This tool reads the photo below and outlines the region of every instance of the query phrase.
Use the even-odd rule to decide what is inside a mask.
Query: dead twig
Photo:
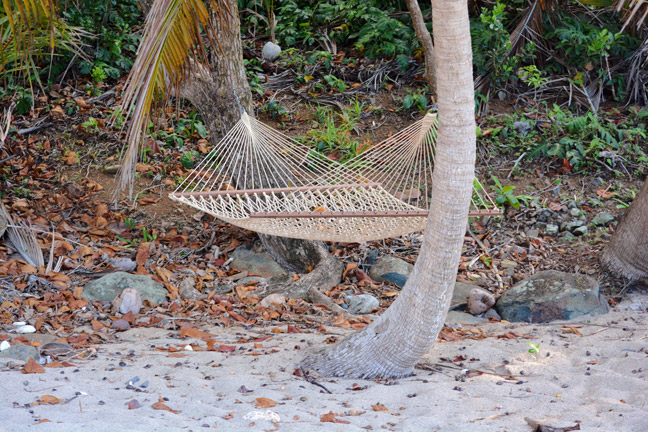
[[[313,377],[309,376],[309,373],[304,368],[300,367],[298,370],[306,381],[323,389],[326,393],[331,394],[333,393],[329,390],[323,385],[317,382]]]

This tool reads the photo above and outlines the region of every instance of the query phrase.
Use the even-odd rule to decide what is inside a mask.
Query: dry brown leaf
[[[159,397],[158,402],[154,403],[151,407],[156,410],[165,410],[175,414],[178,414],[182,411],[178,410],[174,410],[169,407],[164,403],[164,399],[160,396]]]
[[[271,399],[262,397],[260,397],[255,399],[255,403],[257,408],[268,408],[273,407],[277,405],[277,402]]]
[[[186,327],[181,329],[180,329],[179,333],[182,338],[187,337],[191,338],[204,339],[209,338],[215,336],[207,332],[194,328],[190,327]]]
[[[44,373],[45,369],[32,358],[30,358],[28,362],[27,362],[22,370],[22,374],[27,374]]]
[[[379,403],[380,404],[372,405],[371,406],[374,412],[388,411],[388,409],[386,406]]]
[[[331,411],[329,413],[325,414],[320,418],[320,422],[327,422],[345,424],[350,424],[350,422],[348,421],[336,418],[336,414]]]
[[[38,402],[32,403],[32,405],[36,404],[49,405],[55,405],[63,401],[63,399],[60,399],[52,395],[44,395],[40,397],[40,401]]]

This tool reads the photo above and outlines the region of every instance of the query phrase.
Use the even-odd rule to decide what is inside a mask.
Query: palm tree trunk
[[[237,2],[229,1],[229,13],[222,13],[220,17],[213,16],[210,22],[216,32],[218,43],[220,49],[212,55],[211,70],[198,73],[181,91],[182,96],[188,99],[200,114],[212,138],[216,140],[220,138],[240,120],[243,109],[252,115],[252,98],[244,67]]]
[[[602,263],[609,271],[632,281],[648,278],[648,180],[647,180],[633,202],[627,214],[618,227],[610,242],[602,252],[600,259]]]
[[[303,369],[324,375],[360,378],[402,377],[411,374],[417,361],[426,354],[436,339],[446,317],[454,285],[465,232],[474,176],[475,152],[475,131],[471,44],[466,0],[432,0],[435,43],[437,89],[439,113],[439,126],[438,143],[433,180],[432,203],[423,244],[413,272],[398,298],[380,318],[364,329],[330,348],[307,356],[302,363]]]

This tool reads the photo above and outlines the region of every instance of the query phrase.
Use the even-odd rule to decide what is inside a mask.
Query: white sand
[[[1,371],[0,431],[198,431],[207,430],[230,431],[362,431],[366,430],[429,431],[531,431],[524,417],[554,426],[573,426],[579,422],[582,431],[648,432],[648,295],[633,294],[609,314],[591,319],[589,324],[575,324],[583,336],[563,332],[560,324],[540,325],[493,323],[475,327],[489,334],[504,334],[511,331],[532,336],[528,341],[541,344],[538,356],[528,353],[527,339],[487,339],[437,343],[425,360],[428,365],[443,364],[451,367],[434,373],[418,368],[415,376],[393,382],[329,379],[319,381],[333,393],[323,393],[320,388],[292,374],[293,370],[309,346],[321,346],[331,334],[344,335],[346,331],[330,326],[330,334],[275,334],[270,328],[259,330],[204,328],[224,343],[238,347],[235,353],[186,351],[184,357],[172,357],[151,347],[204,342],[197,340],[179,340],[175,331],[149,328],[130,330],[120,335],[122,342],[100,346],[97,358],[86,363],[78,362],[78,368],[48,369],[42,374],[22,374],[17,371]],[[245,420],[244,415],[257,410],[254,401],[261,396],[279,402],[270,409],[281,417],[279,422]],[[67,403],[23,407],[43,395],[53,395],[66,400],[79,392],[84,392]],[[235,344],[238,339],[256,336],[273,335],[272,339],[261,342],[263,349],[255,349],[253,343]],[[150,408],[161,396],[169,399],[165,403],[180,414]],[[320,422],[321,416],[331,411],[348,424]],[[126,389],[129,379],[140,377],[135,387],[148,379],[147,389]],[[440,362],[440,358],[454,359],[464,355],[463,366]],[[462,377],[462,369],[495,372]],[[127,401],[139,400],[140,409],[127,410]],[[373,411],[372,405],[384,404],[388,411]],[[497,374],[515,374],[513,380]],[[238,392],[243,385],[252,393]],[[364,389],[352,391],[354,384]],[[245,355],[255,352],[265,355]]]

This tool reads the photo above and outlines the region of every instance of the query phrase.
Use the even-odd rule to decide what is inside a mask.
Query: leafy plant
[[[200,155],[197,151],[193,150],[195,151],[185,152],[181,157],[180,161],[182,165],[185,169],[189,169],[193,168],[198,161],[200,157]]]
[[[423,113],[426,111],[428,104],[428,99],[425,94],[420,91],[416,93],[413,93],[409,90],[408,93],[403,99],[402,103],[405,110],[408,110],[414,106],[418,108],[421,113]]]
[[[527,205],[532,198],[532,197],[525,195],[514,195],[513,192],[517,187],[511,185],[503,186],[499,179],[495,176],[492,176],[492,179],[495,184],[490,187],[497,193],[495,200],[496,205],[503,207],[509,205],[519,211],[521,201]]]
[[[527,343],[530,347],[530,349],[528,351],[529,353],[534,354],[538,354],[540,351],[540,343],[536,344],[538,345],[534,345],[530,342],[527,342]]]
[[[66,7],[62,14],[66,21],[95,35],[95,43],[85,48],[86,58],[79,63],[79,68],[82,74],[91,74],[93,81],[99,83],[104,81],[108,78],[117,79],[124,73],[129,71],[132,66],[140,38],[138,28],[141,24],[142,14],[138,7],[137,0],[77,0]],[[60,64],[59,69],[68,65]]]

